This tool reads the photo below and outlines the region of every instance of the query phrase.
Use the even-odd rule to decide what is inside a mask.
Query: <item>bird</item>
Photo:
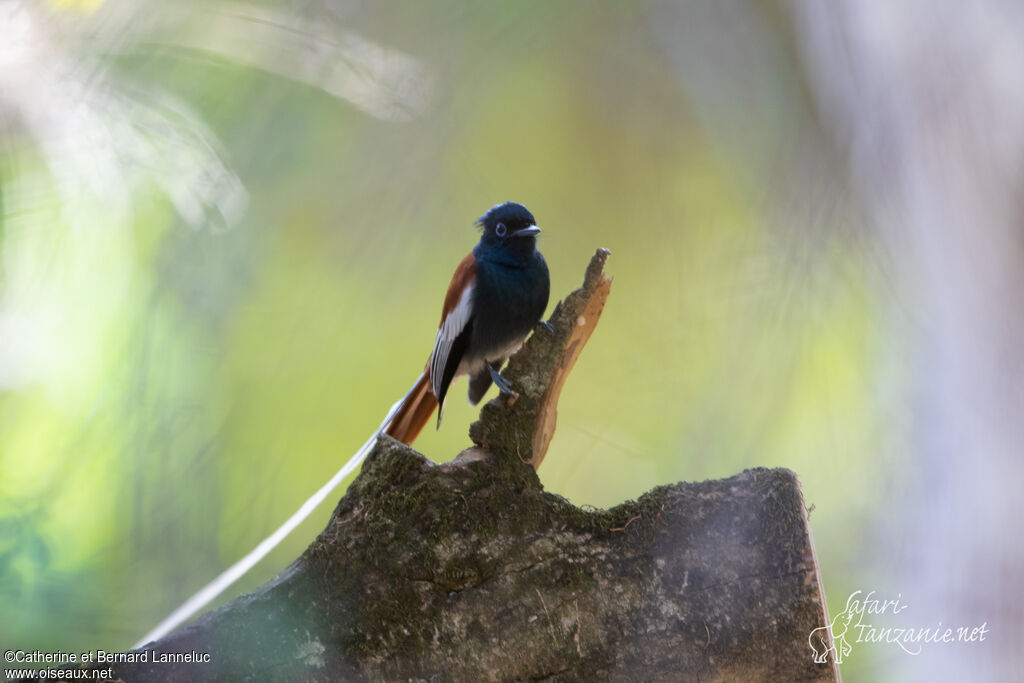
[[[384,429],[384,433],[410,445],[438,407],[437,426],[439,430],[447,394],[454,378],[469,375],[468,398],[470,405],[478,404],[493,382],[504,395],[516,393],[500,372],[502,365],[521,345],[538,324],[548,304],[550,281],[547,263],[537,247],[538,228],[534,216],[523,204],[509,201],[493,206],[475,222],[481,233],[479,242],[457,266],[443,302],[441,317],[431,354],[423,372]]]

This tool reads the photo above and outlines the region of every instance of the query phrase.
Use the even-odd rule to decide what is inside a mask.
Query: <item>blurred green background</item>
[[[0,275],[0,642],[28,650],[124,650],[172,609],[277,527],[354,452],[416,378],[430,350],[445,288],[456,264],[477,240],[472,221],[497,201],[521,200],[536,214],[552,276],[552,304],[577,286],[594,248],[608,247],[614,286],[603,319],[562,394],[558,431],[540,473],[544,486],[579,505],[611,506],[662,483],[723,477],[753,466],[789,466],[802,481],[833,614],[863,582],[881,490],[876,484],[897,435],[888,416],[902,392],[901,340],[890,324],[885,268],[816,117],[785,26],[770,3],[745,17],[769,59],[743,72],[674,50],[676,39],[653,5],[622,3],[131,3],[4,3]],[[427,429],[416,446],[435,460],[448,460],[468,444],[467,425],[475,418],[457,384],[440,430]],[[230,592],[232,596],[265,582],[300,552],[324,524],[340,492]],[[850,681],[882,664],[865,648],[843,666]],[[679,30],[695,40],[698,24]]]

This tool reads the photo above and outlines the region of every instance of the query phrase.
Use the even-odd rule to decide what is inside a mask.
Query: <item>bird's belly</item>
[[[507,358],[518,349],[540,319],[547,304],[549,288],[547,267],[538,251],[534,260],[526,268],[510,268],[498,263],[484,261],[479,263],[474,293],[474,313],[472,337],[466,353],[472,360],[472,366],[466,370],[480,370],[484,362],[499,362]]]
[[[456,376],[476,374],[484,368],[484,364],[507,359],[520,348],[528,335],[524,335],[519,338],[491,348],[485,349],[482,353],[464,356],[457,369]]]
[[[517,339],[513,340],[502,346],[492,349],[487,350],[484,355],[486,361],[489,362],[503,360],[509,357],[521,347],[527,336],[525,335]]]

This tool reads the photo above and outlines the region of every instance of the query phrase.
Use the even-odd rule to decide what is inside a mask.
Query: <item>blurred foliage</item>
[[[883,363],[888,337],[870,245],[842,207],[822,216],[810,204],[780,213],[772,195],[796,137],[779,137],[779,121],[813,129],[813,114],[800,98],[767,122],[745,121],[761,155],[746,157],[700,121],[707,113],[651,34],[658,14],[621,2],[509,5],[330,3],[160,5],[107,2],[87,15],[30,3],[22,7],[38,45],[18,57],[41,80],[4,105],[0,258],[0,640],[27,649],[124,649],[183,599],[260,541],[350,456],[417,376],[430,350],[444,292],[453,268],[477,239],[472,221],[496,201],[523,200],[538,217],[555,300],[576,287],[595,247],[609,247],[615,284],[604,317],[562,395],[558,431],[540,474],[545,486],[579,504],[611,506],[661,483],[726,476],[753,466],[789,466],[801,476],[833,609],[857,586],[874,514],[886,409],[900,378]],[[394,52],[383,65],[415,63],[419,91],[409,100],[401,87],[387,95],[402,106],[362,105],[300,64],[310,54],[334,69],[374,75],[375,64],[350,63],[369,43]],[[475,416],[457,384],[440,430],[428,430],[416,445],[434,459],[447,460],[469,444],[465,429]],[[326,504],[233,593],[261,584],[301,551],[331,513]],[[62,77],[100,95],[85,115],[52,96],[44,81]],[[247,45],[248,32],[271,25],[267,16],[318,30]],[[73,129],[56,143],[28,117],[41,108]],[[79,127],[114,122],[133,135],[89,136]],[[234,41],[258,54],[225,54]]]

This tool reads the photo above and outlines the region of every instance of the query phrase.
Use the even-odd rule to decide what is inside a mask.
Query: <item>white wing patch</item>
[[[450,312],[437,332],[435,344],[430,361],[430,373],[432,389],[436,398],[440,396],[444,372],[452,346],[455,340],[464,329],[469,321],[471,313],[471,302],[475,283],[470,283],[463,292],[455,308]],[[438,408],[443,410],[443,405]]]

